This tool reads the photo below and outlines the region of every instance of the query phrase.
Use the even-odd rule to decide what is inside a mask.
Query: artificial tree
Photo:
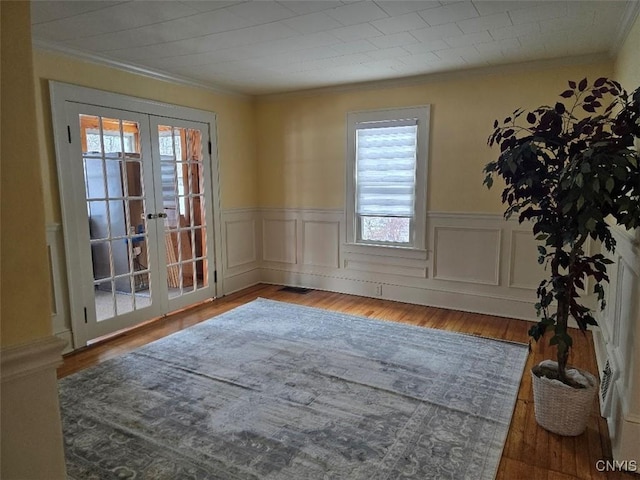
[[[552,106],[542,106],[531,111],[517,110],[501,123],[496,120],[487,144],[501,147],[498,160],[486,164],[484,184],[491,188],[494,177],[501,177],[506,185],[502,193],[502,202],[506,204],[505,219],[517,213],[519,222],[531,221],[538,242],[539,260],[550,271],[550,275],[540,283],[537,289],[538,302],[536,308],[539,320],[528,332],[537,342],[547,331],[554,329],[550,342],[557,347],[557,372],[545,372],[545,376],[553,377],[568,385],[579,387],[565,374],[572,341],[568,328],[569,317],[573,317],[583,332],[597,321],[584,303],[589,277],[594,281],[594,291],[601,309],[605,306],[603,283],[608,281],[606,269],[610,261],[602,253],[590,254],[585,251],[585,242],[590,238],[600,242],[606,251],[613,251],[615,244],[610,227],[611,222],[631,229],[640,227],[640,157],[634,146],[634,138],[640,137],[640,88],[629,96],[617,81],[599,77],[591,86],[585,78],[579,82],[569,81],[569,88],[560,94],[561,99]]]

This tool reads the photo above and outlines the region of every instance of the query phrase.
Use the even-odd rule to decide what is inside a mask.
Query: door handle
[[[150,220],[153,219],[162,218],[166,218],[169,216],[165,213],[150,213],[148,214],[147,214],[146,218]]]

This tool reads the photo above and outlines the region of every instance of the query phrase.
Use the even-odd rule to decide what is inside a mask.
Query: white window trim
[[[346,221],[346,241],[348,245],[355,245],[365,247],[407,249],[412,250],[426,250],[427,185],[430,123],[430,105],[414,107],[348,112],[347,117],[346,185],[345,217]],[[416,118],[418,126],[416,160],[416,192],[415,201],[414,236],[412,245],[408,246],[388,245],[377,243],[366,243],[357,241],[357,230],[356,226],[357,216],[355,212],[356,192],[355,176],[356,168],[356,159],[355,150],[356,142],[355,133],[357,124],[368,122],[378,122]]]

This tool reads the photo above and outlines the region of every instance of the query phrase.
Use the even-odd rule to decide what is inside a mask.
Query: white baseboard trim
[[[51,369],[55,369],[62,361],[61,353],[66,344],[65,341],[55,336],[50,336],[27,343],[3,348],[0,351],[0,367],[2,383],[14,380],[21,377],[32,375],[40,371]]]
[[[221,295],[228,295],[260,283],[262,283],[260,270],[256,268],[235,275],[224,277],[224,290]]]
[[[640,419],[636,416],[626,415],[621,415],[618,417],[614,416],[607,418],[608,427],[611,434],[612,457],[623,465],[631,466],[635,469],[626,469],[640,475],[640,447],[638,443],[640,436]]]
[[[486,294],[476,295],[467,293],[463,294],[413,286],[401,286],[389,284],[383,284],[352,279],[298,272],[263,268],[260,277],[264,283],[303,287],[348,294],[389,300],[461,311],[465,311],[501,317],[518,318],[535,322],[535,314],[534,303],[525,300],[491,296]],[[376,287],[381,284],[381,294],[377,294]]]

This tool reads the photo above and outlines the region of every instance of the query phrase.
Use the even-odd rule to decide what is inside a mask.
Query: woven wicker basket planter
[[[576,389],[562,385],[545,377],[539,377],[534,373],[535,367],[531,372],[533,386],[535,418],[538,424],[547,430],[563,436],[576,436],[582,434],[586,428],[593,405],[597,389],[597,379],[588,372],[580,370],[581,374],[588,379],[591,385],[587,388]]]

